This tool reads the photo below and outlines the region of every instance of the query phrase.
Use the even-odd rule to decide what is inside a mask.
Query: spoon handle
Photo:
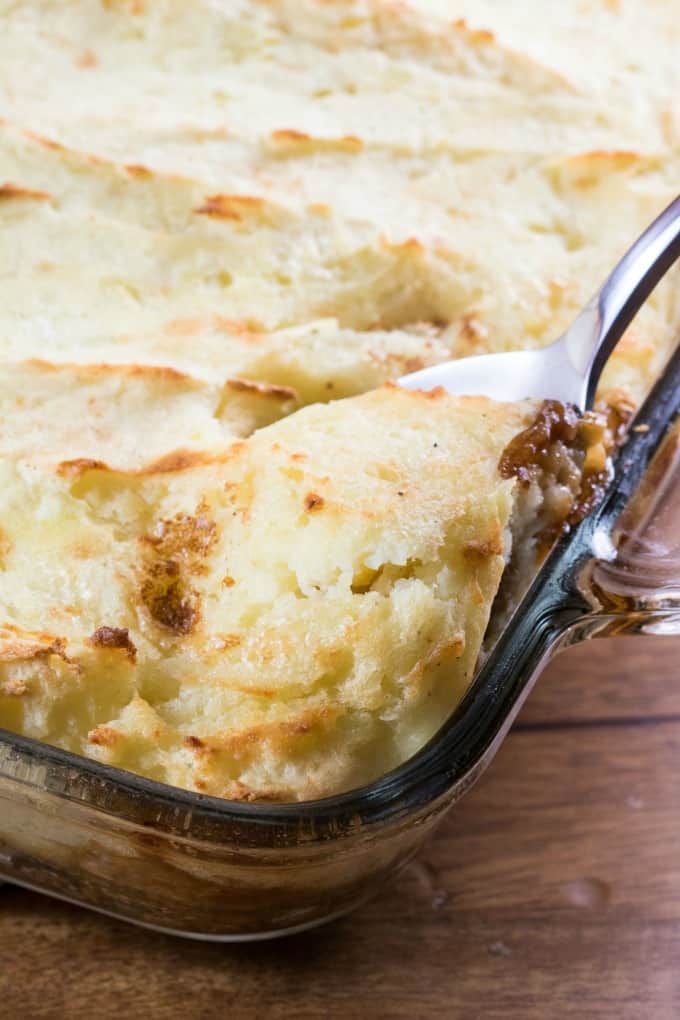
[[[600,375],[609,357],[630,322],[673,263],[680,257],[680,196],[678,196],[641,235],[608,276],[600,290],[589,302],[563,337],[573,363],[587,380],[585,407],[591,407]]]

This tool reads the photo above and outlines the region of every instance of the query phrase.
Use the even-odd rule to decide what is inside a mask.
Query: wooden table
[[[546,672],[490,771],[451,815],[419,858],[368,906],[332,926],[286,940],[239,946],[202,944],[158,936],[10,886],[0,887],[0,1015],[4,1020],[85,1017],[110,1018],[337,1017],[381,1017],[580,1018],[676,1020],[680,1008],[680,639],[641,637],[589,643],[564,653]]]

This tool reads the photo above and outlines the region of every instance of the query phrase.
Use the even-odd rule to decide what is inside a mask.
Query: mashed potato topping
[[[33,459],[3,459],[0,497],[3,545],[0,597],[5,616],[0,643],[0,718],[5,726],[178,785],[231,797],[310,798],[378,775],[416,750],[441,723],[469,683],[510,546],[510,521],[520,484],[497,470],[503,447],[536,417],[536,407],[383,388],[354,399],[306,408],[244,441],[205,453],[187,453],[167,470],[114,470],[94,460],[66,460],[52,470]]]
[[[0,725],[181,786],[229,797],[299,799],[330,793],[374,777],[408,756],[436,730],[468,685],[512,540],[569,511],[584,440],[523,482],[498,470],[504,449],[536,416],[539,407],[404,393],[384,383],[410,370],[471,353],[544,345],[560,333],[632,239],[675,193],[680,169],[680,21],[676,2],[586,0],[526,5],[480,0],[333,0],[83,0],[0,2]],[[677,274],[660,287],[630,330],[603,379],[602,399],[639,401],[669,352],[680,317]]]

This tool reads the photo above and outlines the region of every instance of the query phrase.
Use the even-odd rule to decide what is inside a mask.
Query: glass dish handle
[[[610,541],[611,556],[605,555],[590,562],[581,575],[579,587],[593,607],[592,636],[632,633],[680,634],[680,419],[668,429],[639,486],[612,529]],[[597,548],[598,537],[596,532],[593,545]]]

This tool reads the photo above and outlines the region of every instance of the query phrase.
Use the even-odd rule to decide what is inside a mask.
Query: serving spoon
[[[453,395],[484,395],[501,401],[513,401],[528,398],[549,398],[572,404],[583,410],[591,407],[602,370],[630,322],[659,282],[680,255],[680,196],[678,196],[642,234],[622,258],[593,297],[562,336],[545,348],[469,357],[432,366],[402,377],[398,383],[404,388],[429,390],[440,386]]]

